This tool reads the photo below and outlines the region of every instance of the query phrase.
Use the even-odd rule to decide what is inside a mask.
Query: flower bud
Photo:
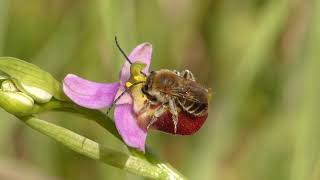
[[[40,103],[44,103],[49,102],[52,97],[52,94],[44,90],[37,87],[29,86],[21,82],[16,81],[16,85],[18,86],[19,90],[20,90],[33,98],[36,102]]]
[[[3,109],[12,114],[17,115],[27,115],[33,107],[34,103],[34,100],[29,96],[21,92],[17,92],[3,91],[1,89],[0,94],[0,105]]]
[[[19,90],[31,97],[38,103],[45,103],[49,101],[53,97],[59,100],[67,100],[62,90],[61,84],[55,79],[52,75],[33,64],[15,58],[9,57],[0,57],[0,72],[8,76],[13,82]],[[2,77],[1,75],[0,80],[4,78],[5,80],[6,76]]]
[[[6,79],[1,83],[0,98],[0,106],[8,112],[12,114],[19,115],[26,115],[32,109],[34,104],[34,100],[31,97],[24,93],[19,91],[15,84],[10,80]]]
[[[2,81],[8,79],[9,79],[9,77],[4,75],[0,74],[0,81]]]
[[[18,90],[13,82],[9,80],[6,80],[2,82],[1,87],[2,91],[7,92],[18,92]]]
[[[32,111],[36,104],[34,103],[47,103],[54,97],[59,100],[66,100],[62,90],[61,85],[52,75],[36,66],[25,61],[20,60],[15,58],[7,57],[0,57],[0,80],[1,86],[0,93],[0,106],[8,112],[12,114],[20,116],[32,114]]]

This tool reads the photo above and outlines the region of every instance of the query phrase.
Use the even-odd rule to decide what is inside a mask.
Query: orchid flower
[[[81,106],[92,109],[97,109],[110,108],[113,102],[117,99],[114,112],[115,124],[119,133],[126,144],[131,147],[136,148],[144,152],[145,150],[145,144],[150,116],[154,111],[154,109],[149,109],[148,113],[138,114],[139,110],[143,109],[143,104],[145,104],[146,98],[141,90],[142,84],[136,86],[130,91],[121,94],[133,84],[137,82],[145,81],[146,77],[144,76],[148,73],[151,61],[152,51],[152,45],[149,43],[142,43],[135,48],[128,56],[132,64],[126,61],[121,70],[119,82],[111,83],[99,83],[90,81],[79,77],[73,74],[68,74],[65,78],[63,84],[64,93],[75,103]],[[190,118],[186,118],[185,114],[179,112],[179,121],[177,134],[186,135],[192,134],[198,130],[205,121],[206,117],[203,117],[194,121],[190,121]],[[161,131],[174,134],[174,129],[170,114],[167,112],[154,123],[152,127]]]

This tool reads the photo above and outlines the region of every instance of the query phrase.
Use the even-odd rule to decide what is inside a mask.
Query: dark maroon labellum
[[[181,111],[178,116],[179,122],[178,120],[177,130],[176,134],[183,135],[191,135],[198,131],[202,126],[207,118],[208,114],[205,115],[200,117],[195,117],[185,112]],[[153,125],[153,127],[159,130],[169,133],[174,134],[174,125],[171,117],[172,117],[170,112],[167,112],[161,116]]]

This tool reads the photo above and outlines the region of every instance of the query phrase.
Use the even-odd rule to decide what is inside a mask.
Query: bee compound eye
[[[144,94],[147,94],[147,85],[144,85],[141,89]]]

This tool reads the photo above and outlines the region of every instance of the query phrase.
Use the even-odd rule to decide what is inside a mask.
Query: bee
[[[145,118],[144,116],[150,117],[147,115],[140,115],[151,110],[152,114],[151,117],[147,124],[147,129],[155,123],[159,127],[158,121],[166,121],[167,119],[168,111],[171,115],[171,118],[173,122],[173,133],[177,135],[178,122],[183,120],[185,132],[179,134],[192,134],[200,128],[207,117],[208,113],[208,107],[210,96],[209,90],[197,82],[192,72],[188,70],[183,70],[181,73],[175,70],[171,71],[172,70],[162,69],[164,70],[152,71],[148,74],[140,71],[145,80],[135,82],[114,100],[113,105],[120,99],[122,95],[128,91],[137,90],[139,95],[142,94],[142,99],[147,99],[137,107],[135,111],[139,111],[138,116]],[[121,48],[115,36],[115,41],[118,48],[127,61],[132,65],[133,64]],[[136,104],[139,104],[139,100],[136,100]],[[161,127],[161,129],[165,129],[169,127]],[[160,125],[167,124],[162,122]],[[171,132],[171,130],[166,130],[167,132]]]
[[[164,70],[152,71],[147,77],[146,83],[143,86],[141,90],[146,95],[148,99],[150,104],[147,104],[148,107],[151,104],[160,104],[155,111],[151,120],[148,125],[148,128],[153,124],[168,110],[172,115],[172,120],[174,124],[174,133],[178,132],[177,131],[177,126],[179,119],[179,112],[182,111],[194,117],[200,117],[204,116],[208,113],[208,109],[209,93],[207,89],[195,81],[194,76],[191,71],[187,70],[182,71],[181,73],[177,71]]]

